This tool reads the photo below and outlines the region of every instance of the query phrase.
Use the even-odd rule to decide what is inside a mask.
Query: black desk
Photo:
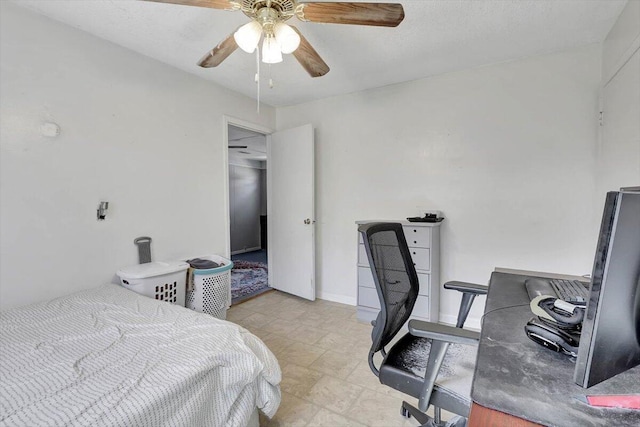
[[[544,425],[585,427],[590,426],[640,426],[640,411],[609,408],[593,408],[575,398],[586,395],[621,394],[640,394],[640,365],[588,389],[581,388],[573,382],[575,359],[548,350],[531,341],[525,334],[524,326],[532,316],[524,283],[529,276],[494,272],[491,278],[485,311],[471,395],[473,402],[482,406]]]

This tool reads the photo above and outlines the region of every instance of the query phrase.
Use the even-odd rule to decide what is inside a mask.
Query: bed
[[[116,285],[111,284],[41,303],[0,313],[0,425],[32,426],[36,425],[149,426],[246,426],[257,422],[257,408],[271,418],[280,404],[280,368],[274,356],[259,339],[240,326],[180,307],[139,295]]]

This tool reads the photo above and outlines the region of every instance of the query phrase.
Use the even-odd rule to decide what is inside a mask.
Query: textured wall
[[[139,261],[133,239],[146,234],[153,238],[152,253],[155,260],[227,252],[227,212],[223,202],[226,167],[223,114],[268,127],[275,127],[275,109],[263,105],[257,116],[255,101],[80,31],[26,11],[8,2],[1,1],[0,134],[0,308],[6,308],[47,299],[114,280],[116,269]],[[62,131],[56,139],[42,136],[39,126],[46,122],[56,122]],[[96,222],[96,208],[100,200],[109,200],[110,207],[106,221]]]
[[[312,122],[316,131],[317,284],[319,296],[354,303],[356,295],[356,220],[379,219],[399,219],[423,213],[425,208],[443,210],[441,279],[486,282],[495,266],[580,274],[590,273],[600,212],[594,212],[595,156],[597,137],[598,88],[600,81],[600,46],[595,46],[469,70],[279,109],[277,113],[278,130]],[[441,298],[441,318],[449,322],[456,316],[459,296],[444,292]],[[482,309],[482,301],[472,313],[477,322]]]

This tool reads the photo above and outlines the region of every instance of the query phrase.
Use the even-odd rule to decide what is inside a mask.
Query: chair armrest
[[[486,295],[488,290],[488,286],[484,285],[477,284],[465,282],[453,281],[449,281],[444,284],[444,288],[447,289],[457,290],[457,291],[470,293],[476,295]]]
[[[456,343],[470,345],[477,345],[480,338],[480,334],[479,332],[467,330],[460,328],[429,322],[422,321],[413,319],[409,321],[409,332],[414,336],[433,339],[452,343]]]

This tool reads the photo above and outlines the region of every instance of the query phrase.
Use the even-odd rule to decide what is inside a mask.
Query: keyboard
[[[588,298],[588,290],[584,283],[577,280],[553,279],[549,281],[558,298],[568,302],[585,305]]]
[[[575,280],[547,279],[532,278],[526,280],[525,285],[526,289],[531,300],[540,295],[545,295],[554,296],[576,305],[585,306],[588,298],[588,290],[587,285],[582,282]]]

